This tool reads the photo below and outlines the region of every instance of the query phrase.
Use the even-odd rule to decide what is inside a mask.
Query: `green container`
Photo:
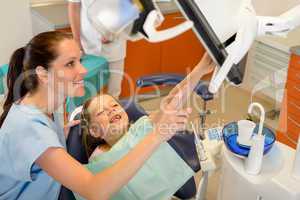
[[[72,112],[75,108],[81,105],[88,99],[96,94],[102,88],[106,85],[107,85],[109,77],[109,67],[108,63],[106,59],[102,57],[90,55],[86,55],[82,57],[82,62],[81,60],[82,65],[86,68],[88,72],[84,79],[85,83],[85,95],[82,97],[76,97],[74,98],[68,97],[66,103],[66,110],[68,113]],[[1,66],[0,67],[0,95],[5,93],[5,87],[4,78],[7,74],[8,70],[8,65],[6,64]]]
[[[8,64],[7,64],[0,66],[0,95],[4,94],[5,92],[5,87],[4,78],[7,74],[8,70]]]
[[[82,97],[68,97],[66,103],[66,110],[69,114],[70,113],[77,107],[83,104],[86,100],[95,95],[108,83],[109,77],[109,67],[108,63],[106,59],[102,57],[90,55],[85,55],[82,59],[81,64],[86,68],[88,72],[84,79],[85,83],[85,95]]]

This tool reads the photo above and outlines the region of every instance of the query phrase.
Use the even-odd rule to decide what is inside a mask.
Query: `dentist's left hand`
[[[67,138],[69,134],[70,128],[72,128],[72,127],[77,125],[80,124],[81,121],[79,120],[73,120],[69,122],[64,126],[64,132],[65,138]]]

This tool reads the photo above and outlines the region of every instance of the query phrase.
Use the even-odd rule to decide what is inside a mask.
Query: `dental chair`
[[[188,131],[183,132],[179,133],[167,142],[170,144],[170,145],[187,164],[196,172],[200,171],[200,164],[198,159],[195,145],[194,140],[194,134]],[[88,158],[82,143],[81,134],[81,129],[80,124],[76,126],[71,128],[67,141],[67,149],[70,155],[83,164],[88,164]],[[133,100],[124,100],[120,102],[129,116],[129,121],[134,122],[142,116],[146,115],[146,112]],[[184,184],[174,195],[178,198],[183,199],[189,199],[195,196],[196,192],[196,185],[193,177]],[[61,191],[59,196],[59,200],[74,200],[75,198],[72,192],[66,188],[62,186]],[[77,118],[80,111],[80,107],[75,110],[73,114],[70,118]]]

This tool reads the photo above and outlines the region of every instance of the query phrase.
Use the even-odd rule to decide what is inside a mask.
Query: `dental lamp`
[[[134,40],[138,40],[143,38],[153,43],[158,42],[164,41],[175,37],[179,35],[192,28],[193,22],[188,20],[174,27],[167,29],[159,31],[156,28],[163,22],[164,18],[157,5],[153,0],[97,0],[90,5],[88,9],[88,16],[90,21],[99,33],[105,38],[112,41],[121,34],[125,32],[129,39]]]
[[[288,32],[292,30],[300,25],[300,5],[299,5],[277,17],[257,16],[252,4],[251,0],[226,0],[215,2],[217,1],[201,0],[176,0],[177,4],[186,18],[190,19],[195,24],[193,30],[216,63],[220,68],[213,76],[209,86],[209,91],[216,94],[222,83],[226,78],[235,85],[238,85],[242,82],[244,70],[242,64],[240,63],[246,55],[255,39],[260,36],[267,35],[286,36]]]

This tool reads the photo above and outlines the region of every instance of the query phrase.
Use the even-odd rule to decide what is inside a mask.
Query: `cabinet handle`
[[[298,86],[294,86],[295,89],[299,92],[300,92],[300,88]]]
[[[290,117],[288,115],[288,120],[292,121],[298,128],[300,128],[300,124],[296,121]]]
[[[180,16],[176,17],[173,17],[173,19],[186,19],[186,18],[182,16],[178,17]]]
[[[293,102],[289,102],[289,104],[293,105],[295,107],[300,110],[300,106]]]

